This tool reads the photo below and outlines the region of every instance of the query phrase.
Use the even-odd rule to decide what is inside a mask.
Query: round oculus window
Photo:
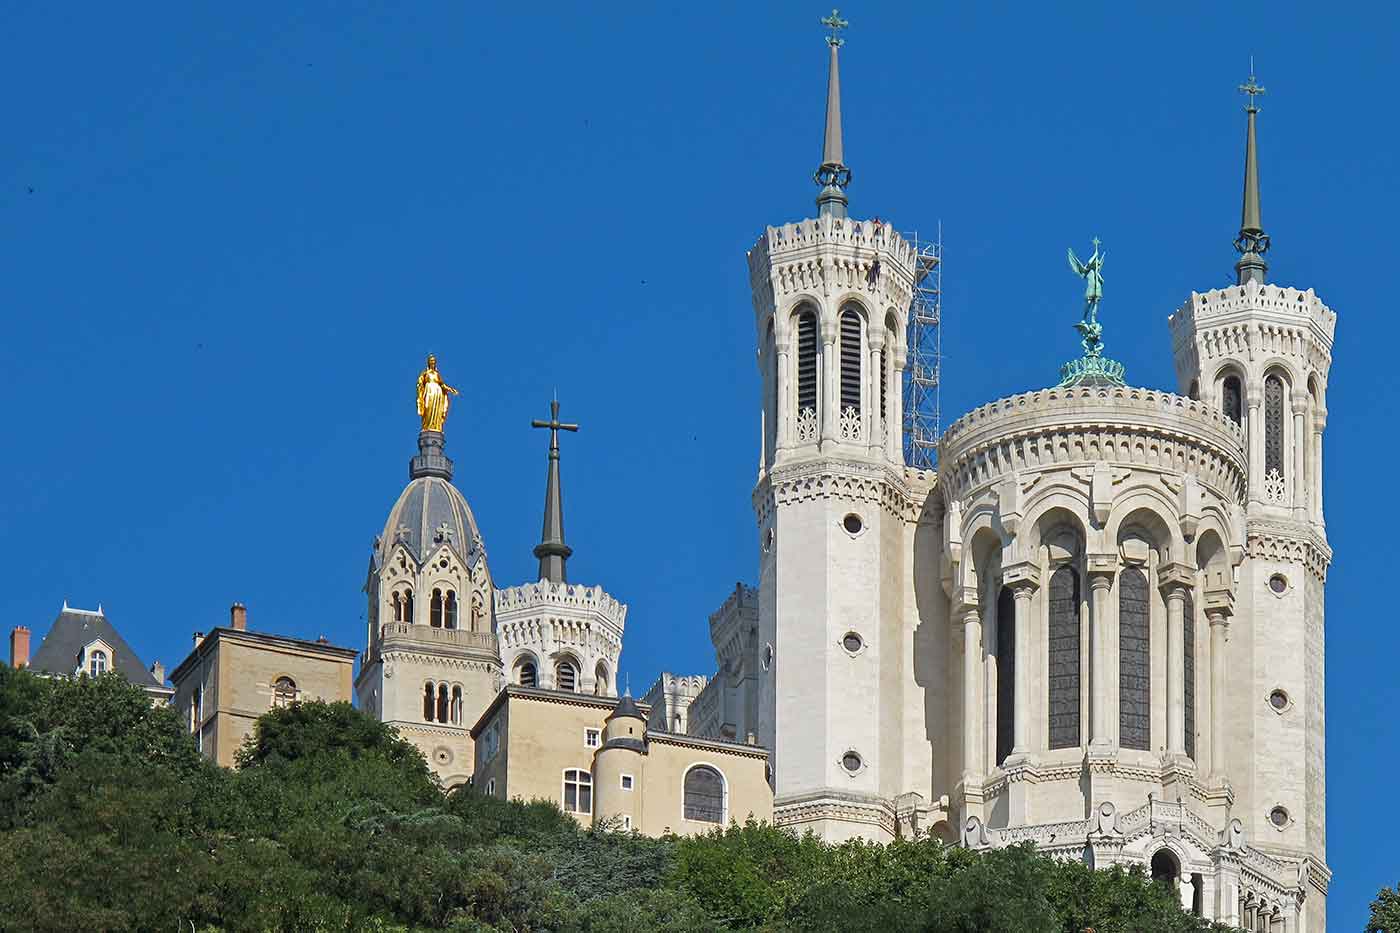
[[[843,636],[842,643],[845,650],[850,653],[854,654],[860,651],[863,647],[863,641],[860,635],[854,632],[848,632]]]
[[[863,522],[861,518],[853,512],[846,515],[842,521],[842,525],[846,532],[852,535],[858,535],[863,529]]]
[[[842,762],[842,767],[850,773],[855,773],[859,771],[863,764],[861,756],[854,751],[848,751],[843,755]]]
[[[1290,816],[1286,808],[1279,806],[1272,808],[1269,814],[1269,820],[1275,827],[1282,828],[1288,825],[1290,820]]]
[[[1284,594],[1288,588],[1288,579],[1281,574],[1274,574],[1269,579],[1268,584],[1272,592],[1278,595]]]
[[[1285,691],[1281,689],[1274,689],[1269,696],[1269,703],[1272,708],[1277,711],[1283,711],[1289,706],[1289,698]]]

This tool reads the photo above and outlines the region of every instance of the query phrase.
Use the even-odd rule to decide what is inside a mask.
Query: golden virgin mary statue
[[[427,358],[426,368],[420,373],[417,383],[417,411],[420,417],[422,430],[441,432],[449,409],[449,395],[458,395],[457,390],[446,384],[438,372],[436,358],[430,354]]]

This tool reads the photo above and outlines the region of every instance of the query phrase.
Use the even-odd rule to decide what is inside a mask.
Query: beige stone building
[[[756,745],[710,740],[647,728],[648,711],[626,695],[620,699],[546,689],[510,686],[502,690],[472,729],[476,754],[474,785],[485,793],[505,799],[551,800],[588,827],[597,821],[650,835],[703,833],[734,820],[772,820],[772,794],[768,782],[768,751]]]
[[[271,709],[303,700],[351,701],[355,650],[333,646],[324,640],[310,641],[247,630],[247,608],[236,603],[230,610],[230,625],[195,634],[193,651],[171,672],[175,707],[185,718],[204,756],[227,768],[234,766],[236,752],[253,730],[256,719]]]

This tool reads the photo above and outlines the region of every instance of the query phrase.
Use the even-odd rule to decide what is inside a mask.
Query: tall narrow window
[[[404,604],[399,593],[396,592],[392,594],[393,620],[400,623],[405,621],[404,614]]]
[[[578,769],[569,769],[564,772],[563,785],[563,808],[565,812],[588,814],[592,812],[592,799],[591,775],[589,771]]]
[[[404,621],[411,624],[415,623],[413,595],[411,591],[405,591],[403,595],[404,603]]]
[[[1283,435],[1284,423],[1284,389],[1282,380],[1275,374],[1266,379],[1264,389],[1264,489],[1266,499],[1277,502],[1284,501],[1287,471],[1285,465]]]
[[[431,682],[427,682],[424,688],[423,716],[425,721],[431,722],[434,718],[435,706],[435,687]]]
[[[444,627],[450,629],[457,629],[457,600],[454,591],[448,590],[445,595],[444,600]]]
[[[1186,755],[1194,760],[1196,756],[1195,677],[1195,611],[1193,593],[1188,589],[1184,600],[1183,637],[1183,666],[1184,738]]]
[[[430,626],[434,628],[441,628],[443,624],[443,596],[441,590],[436,588],[432,591],[430,603]]]
[[[724,779],[716,769],[705,765],[697,765],[689,770],[684,777],[683,790],[683,802],[684,818],[688,820],[716,823],[723,823],[725,816],[725,796]]]
[[[577,672],[571,661],[560,661],[556,666],[556,689],[573,692],[577,690]]]
[[[806,309],[797,316],[797,370],[796,388],[797,410],[795,422],[795,440],[800,443],[814,442],[817,438],[817,367],[818,333],[816,314]]]
[[[594,691],[595,695],[606,696],[608,689],[608,673],[606,667],[600,662],[595,669],[595,687]]]
[[[1016,674],[1015,665],[1015,600],[1011,588],[1001,587],[996,604],[996,762],[999,766],[1011,753],[1014,742],[1014,682]]]
[[[1128,567],[1121,573],[1119,581],[1120,728],[1120,745],[1125,748],[1149,750],[1151,737],[1149,592],[1147,576],[1139,567]]]
[[[483,605],[481,597],[479,593],[473,593],[471,601],[471,606],[470,610],[471,616],[470,623],[472,631],[477,632],[484,631]]]
[[[879,413],[882,424],[886,422],[888,416],[887,409],[887,393],[889,378],[887,366],[887,353],[886,349],[881,349],[878,354],[879,372]]]
[[[446,723],[449,719],[449,697],[447,684],[443,683],[438,685],[437,693],[436,716],[436,721],[440,723]]]
[[[1238,425],[1242,424],[1242,409],[1243,411],[1241,384],[1238,376],[1230,375],[1225,378],[1222,384],[1222,407],[1226,416]]]
[[[1081,676],[1080,605],[1079,577],[1074,567],[1062,566],[1052,574],[1049,587],[1048,656],[1049,673],[1048,690],[1048,744],[1050,749],[1071,748],[1081,745],[1080,702]]]
[[[460,685],[452,687],[450,714],[452,724],[460,726],[462,719],[463,694],[462,687]]]
[[[859,314],[851,309],[842,312],[840,319],[840,413],[844,416],[849,409],[858,414],[861,410],[861,377],[862,373],[861,356],[861,319]]]

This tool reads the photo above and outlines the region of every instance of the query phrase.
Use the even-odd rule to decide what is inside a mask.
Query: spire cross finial
[[[821,24],[830,28],[832,32],[826,40],[829,45],[839,48],[845,41],[839,37],[839,31],[849,26],[849,22],[840,18],[838,9],[833,8],[831,15],[820,20]]]
[[[550,454],[551,459],[557,459],[559,450],[558,441],[558,431],[562,430],[576,432],[580,429],[578,424],[561,423],[558,418],[560,404],[556,397],[551,403],[551,417],[550,421],[532,420],[532,428],[547,428],[551,430]]]
[[[1250,60],[1250,75],[1247,83],[1239,86],[1239,91],[1249,96],[1249,102],[1246,107],[1246,112],[1258,114],[1259,110],[1255,98],[1266,93],[1266,89],[1258,85],[1255,78],[1253,56]]]

